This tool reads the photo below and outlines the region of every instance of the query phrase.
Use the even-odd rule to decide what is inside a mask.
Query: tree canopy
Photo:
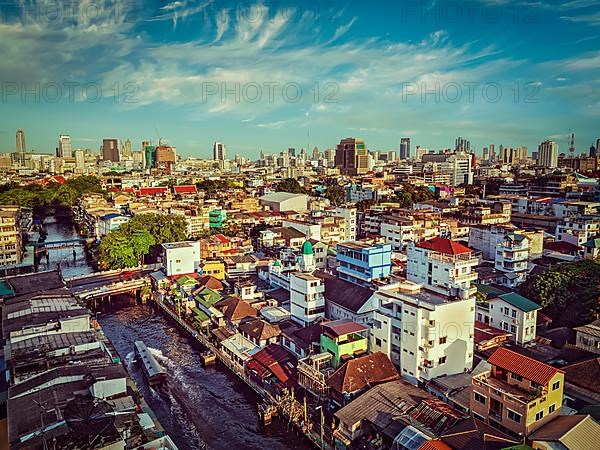
[[[0,188],[0,204],[9,204],[32,208],[40,208],[52,206],[71,206],[86,193],[100,193],[104,192],[97,177],[89,176],[80,176],[80,177],[68,179],[64,184],[56,183],[51,183],[43,188],[36,184],[21,187],[17,185],[13,184],[6,185]]]
[[[113,231],[103,238],[98,247],[98,261],[100,268],[104,270],[129,268],[139,266],[143,256],[147,255],[164,243],[184,241],[187,237],[186,232],[187,226],[184,218],[180,216],[152,214],[141,214],[135,216],[127,223],[121,226],[119,230]]]
[[[296,179],[292,178],[287,178],[278,184],[276,190],[279,192],[284,192],[300,194],[305,194],[307,193],[306,189],[302,186],[300,184]]]
[[[553,326],[562,326],[573,327],[590,323],[600,311],[599,305],[600,293],[600,260],[584,260],[573,263],[563,263],[553,267],[540,274],[530,276],[520,288],[521,294],[533,300],[542,306],[544,313],[553,319]]]
[[[324,194],[325,198],[327,198],[333,206],[339,206],[343,204],[346,197],[345,190],[340,186],[336,184],[328,187],[327,188]]]

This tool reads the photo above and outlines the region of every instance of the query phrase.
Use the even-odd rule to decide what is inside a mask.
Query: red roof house
[[[180,195],[195,195],[197,192],[197,187],[194,185],[183,185],[181,186],[174,186],[173,189],[174,193]]]
[[[417,244],[417,248],[418,247],[434,251],[440,253],[451,255],[456,255],[470,253],[474,252],[470,248],[464,245],[450,239],[444,238],[435,238],[430,240],[422,242]]]

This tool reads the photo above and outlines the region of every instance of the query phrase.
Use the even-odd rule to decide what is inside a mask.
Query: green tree
[[[554,326],[566,326],[571,327],[583,325],[592,321],[600,311],[599,305],[600,293],[600,262],[596,260],[584,260],[573,263],[564,263],[553,267],[540,274],[529,277],[525,283],[519,289],[522,294],[541,305],[545,314],[552,318]]]
[[[155,241],[154,245],[158,246],[170,242],[179,242],[187,239],[187,225],[185,219],[181,216],[174,215],[152,214],[142,214],[136,215],[127,223],[121,227],[122,233],[130,235],[140,231],[148,231]]]
[[[284,192],[301,194],[305,194],[308,192],[300,184],[296,179],[292,178],[287,178],[278,184],[276,190],[279,192]]]
[[[344,190],[340,185],[335,184],[328,187],[327,188],[324,195],[331,203],[331,204],[335,206],[339,206],[345,202],[346,195]]]
[[[151,234],[147,231],[143,230],[130,234],[123,233],[119,230],[110,233],[102,239],[98,248],[98,252],[99,265],[102,270],[107,270],[131,268],[137,267],[140,263],[143,255],[148,254],[155,241]]]

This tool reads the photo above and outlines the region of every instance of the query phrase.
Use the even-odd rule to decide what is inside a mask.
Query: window
[[[555,411],[556,405],[557,404],[554,404],[550,405],[548,410],[549,414],[553,413]]]
[[[482,395],[477,392],[475,392],[474,395],[474,400],[480,403],[485,405],[486,403],[486,397]]]
[[[382,347],[381,346],[382,344],[381,339],[377,338],[375,338],[375,342],[376,346]]]
[[[544,411],[542,411],[544,410],[540,411],[536,414],[536,418],[535,420],[537,421],[542,419],[544,415]]]
[[[521,421],[521,415],[509,409],[507,409],[507,414],[508,418],[515,422],[520,423]]]
[[[439,344],[445,344],[447,341],[447,337],[441,337],[439,340]]]
[[[446,360],[447,357],[445,356],[438,358],[438,364],[440,365],[445,364]]]
[[[511,378],[512,378],[517,381],[523,381],[523,378],[521,376],[514,373],[511,373]]]
[[[516,318],[517,316],[517,311],[514,309],[512,309],[511,312],[513,318]]]
[[[560,388],[560,381],[556,381],[552,386],[552,390],[554,391]]]

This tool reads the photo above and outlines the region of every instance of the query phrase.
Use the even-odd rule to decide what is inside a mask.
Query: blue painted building
[[[381,244],[373,245],[360,242],[346,242],[337,245],[338,277],[343,280],[348,281],[361,286],[370,286],[373,280],[384,278],[390,275],[392,266],[391,258],[392,252],[391,244]]]

